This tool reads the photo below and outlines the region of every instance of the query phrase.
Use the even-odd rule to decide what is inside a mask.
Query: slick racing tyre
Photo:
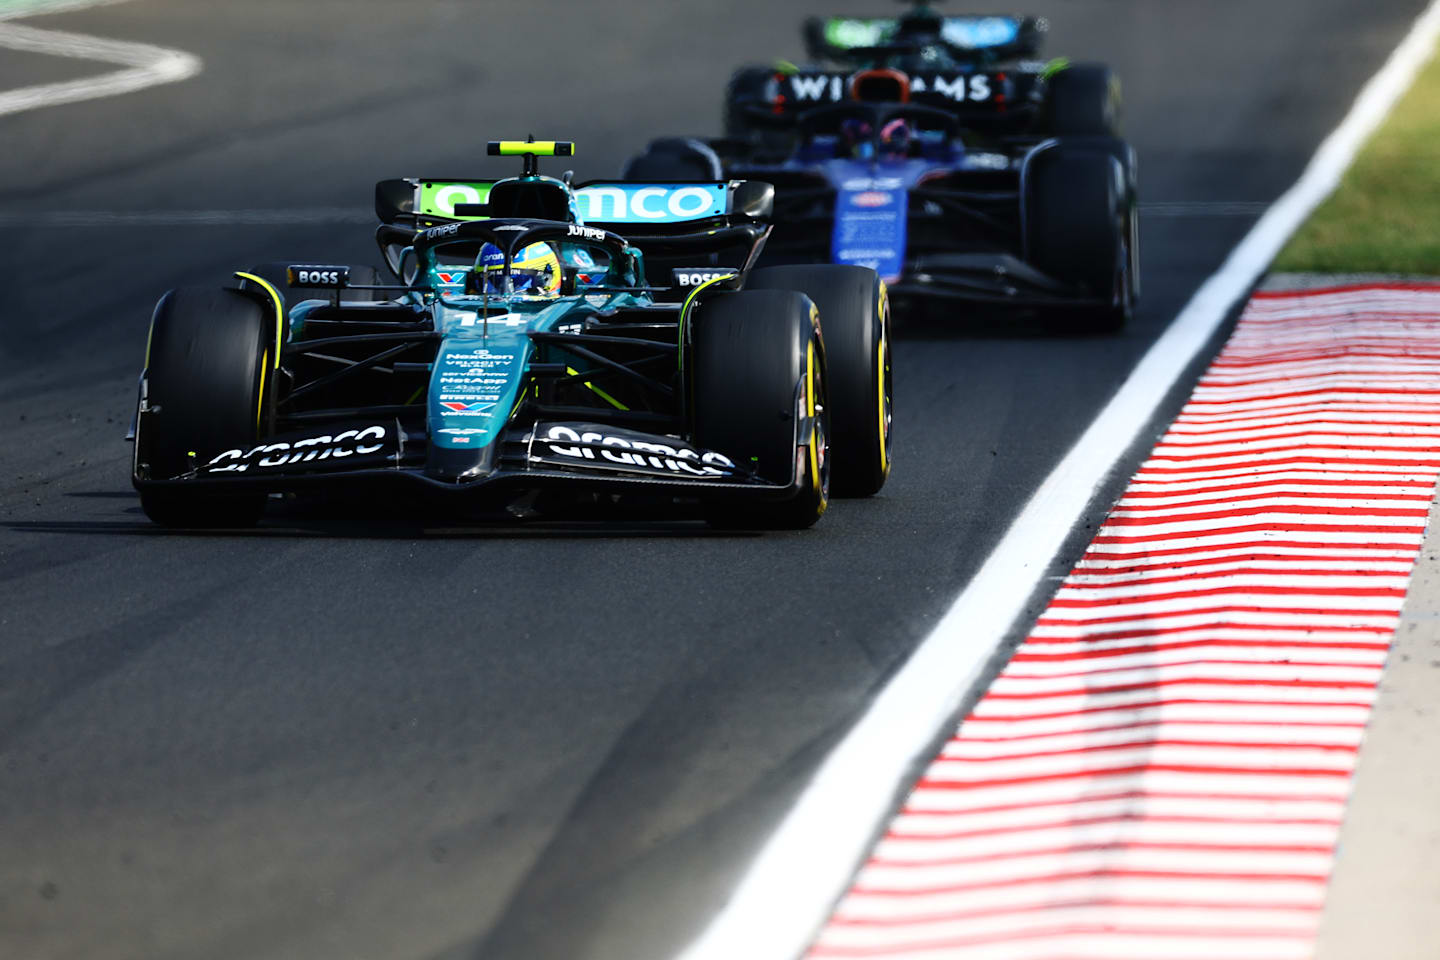
[[[288,261],[274,261],[258,264],[246,271],[260,277],[272,285],[284,297],[287,309],[302,300],[311,299],[333,299],[333,291],[320,288],[292,288],[287,281],[287,268],[292,264],[307,261],[292,260]],[[366,286],[392,282],[382,278],[376,268],[366,265],[349,265],[349,278],[351,284]],[[345,289],[341,291],[340,298],[341,302],[382,302],[391,298],[391,294],[383,291]]]
[[[146,411],[137,420],[135,472],[138,479],[165,480],[185,474],[223,450],[253,446],[259,433],[266,378],[265,366],[273,362],[268,349],[274,337],[274,314],[252,298],[233,289],[183,288],[169,291],[157,305],[151,324],[144,388]],[[218,495],[211,489],[183,485],[142,488],[141,505],[150,520],[169,527],[236,527],[253,525],[260,518],[266,499],[264,494]]]
[[[803,295],[792,291],[769,290],[719,294],[699,304],[694,321],[690,364],[696,444],[731,457],[739,466],[754,469],[760,478],[776,484],[790,484],[798,469],[801,490],[785,501],[720,504],[707,515],[713,525],[730,528],[797,529],[812,526],[827,509],[830,472],[828,449],[829,425],[825,355],[812,303]],[[797,417],[809,419],[809,428],[798,430]]]
[[[1106,65],[1083,63],[1069,65],[1048,78],[1045,116],[1047,131],[1051,136],[1119,136],[1121,131],[1121,99],[1119,79]]]
[[[885,285],[872,269],[851,265],[821,264],[768,267],[753,271],[746,283],[746,290],[795,290],[806,294],[818,306],[826,356],[830,404],[832,493],[841,497],[867,497],[880,491],[889,475],[891,460],[892,385],[890,345],[890,308]]]
[[[724,106],[724,132],[727,137],[746,138],[755,133],[755,127],[746,111],[747,106],[759,105],[766,100],[765,89],[775,76],[775,70],[761,67],[747,67],[734,71],[727,85]]]
[[[1072,328],[1095,332],[1119,331],[1130,319],[1135,299],[1135,232],[1132,178],[1110,146],[1119,142],[1108,138],[1071,142],[1063,141],[1033,157],[1027,172],[1026,219],[1026,257],[1035,267],[1050,276],[1079,286],[1100,305],[1064,310]]]
[[[651,142],[643,153],[628,161],[622,173],[622,179],[632,181],[710,181],[722,179],[723,173],[721,162],[713,150],[703,142],[686,138],[662,138]]]

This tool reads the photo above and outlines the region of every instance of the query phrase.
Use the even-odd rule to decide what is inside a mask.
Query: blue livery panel
[[[616,224],[646,224],[677,223],[723,216],[728,210],[728,183],[694,183],[672,184],[648,183],[606,183],[586,185],[576,190],[579,214],[583,221]]]
[[[852,177],[842,182],[837,189],[832,245],[832,262],[864,266],[873,269],[887,282],[897,281],[903,271],[907,234],[908,192],[902,177],[879,176],[875,177]]]

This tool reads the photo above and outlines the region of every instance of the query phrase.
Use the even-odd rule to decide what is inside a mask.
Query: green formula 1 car
[[[133,480],[149,518],[170,527],[238,526],[258,521],[271,494],[346,488],[529,516],[620,504],[704,517],[714,524],[758,528],[806,528],[824,514],[830,494],[865,497],[881,489],[892,466],[889,310],[886,289],[873,270],[844,264],[751,269],[770,231],[772,186],[756,181],[579,183],[539,175],[537,157],[572,154],[571,143],[492,141],[490,154],[523,156],[523,175],[496,181],[429,178],[381,181],[376,188],[377,237],[391,281],[380,284],[372,268],[339,264],[268,264],[237,273],[235,287],[174,289],[160,298],[152,321],[134,426]]]

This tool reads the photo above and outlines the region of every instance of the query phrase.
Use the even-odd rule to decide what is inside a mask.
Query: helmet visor
[[[548,290],[553,281],[552,277],[553,269],[548,265],[542,268],[535,269],[512,267],[511,273],[512,289],[515,294],[544,291]],[[484,272],[484,292],[494,295],[504,294],[503,268],[487,268]]]

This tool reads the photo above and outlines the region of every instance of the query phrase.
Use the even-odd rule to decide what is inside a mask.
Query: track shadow
[[[4,521],[0,527],[14,532],[142,537],[277,539],[459,540],[464,539],[617,539],[728,538],[761,536],[759,531],[710,529],[703,521],[683,516],[645,516],[629,510],[623,514],[520,519],[497,516],[415,516],[407,511],[375,504],[319,501],[293,502],[272,502],[258,527],[185,530],[165,528],[148,521],[137,504],[123,510],[126,519]],[[65,494],[69,497],[138,501],[137,495],[128,491],[85,491]]]
[[[611,522],[535,521],[483,524],[437,528],[369,522],[285,523],[268,518],[255,528],[191,530],[162,528],[144,519],[129,521],[12,521],[0,523],[0,528],[23,533],[37,533],[181,538],[300,539],[357,539],[372,540],[419,539],[437,540],[536,539],[578,539],[589,540],[750,538],[764,535],[759,531],[714,530],[698,522],[660,521],[618,524]]]
[[[698,677],[663,687],[613,744],[512,893],[494,925],[474,942],[459,944],[429,960],[571,960],[578,957],[667,957],[676,955],[726,898],[757,851],[747,845],[721,844],[722,837],[767,837],[784,814],[784,799],[799,788],[848,728],[852,719],[843,713],[832,726],[819,728],[787,754],[769,754],[757,770],[738,755],[727,760],[712,793],[677,809],[674,802],[694,790],[695,757],[742,733],[744,722],[734,715],[733,691],[715,677]],[[627,914],[646,917],[642,923],[617,930],[613,919]]]

